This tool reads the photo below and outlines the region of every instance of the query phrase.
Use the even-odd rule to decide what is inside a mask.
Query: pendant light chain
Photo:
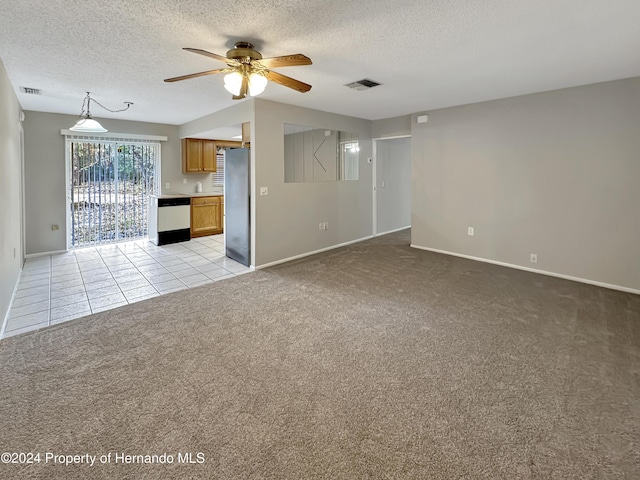
[[[69,129],[72,131],[86,133],[103,133],[109,131],[92,118],[90,110],[90,105],[91,101],[90,92],[87,92],[87,94],[83,101],[82,110],[78,120],[74,126]],[[116,110],[109,109],[94,99],[94,102],[104,109],[112,113],[122,112],[129,109],[133,104],[133,102],[124,102],[126,106],[125,108]]]
[[[90,105],[91,101],[97,104],[104,109],[112,113],[117,113],[125,111],[129,109],[133,104],[133,102],[124,102],[126,106],[125,108],[116,110],[109,109],[96,100],[90,97],[90,92],[87,92],[87,96],[83,99],[82,111],[80,117],[84,116],[86,111],[86,114],[90,116]]]
[[[126,106],[125,108],[117,110],[112,110],[106,107],[96,100],[92,99],[94,103],[98,104],[100,106],[104,109],[112,113],[116,113],[121,112],[128,110],[131,105],[133,105],[133,102],[123,102]]]

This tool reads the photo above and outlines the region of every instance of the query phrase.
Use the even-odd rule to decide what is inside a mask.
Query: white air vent
[[[21,91],[26,94],[38,95],[42,95],[42,90],[40,89],[28,87],[20,87]]]
[[[355,90],[360,91],[366,90],[377,86],[381,85],[380,83],[373,81],[369,79],[364,79],[344,85]]]

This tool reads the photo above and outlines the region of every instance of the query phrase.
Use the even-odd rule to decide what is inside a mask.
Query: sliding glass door
[[[125,241],[146,237],[148,233],[148,210],[149,196],[157,192],[157,184],[159,152],[159,142],[100,141],[96,140],[67,139],[68,157],[69,247],[80,247]]]

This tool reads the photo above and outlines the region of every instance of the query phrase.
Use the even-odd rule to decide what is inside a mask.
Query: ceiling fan
[[[248,94],[252,96],[258,95],[264,91],[268,80],[303,93],[312,89],[310,85],[271,70],[271,68],[308,65],[312,64],[311,60],[303,54],[297,54],[267,58],[263,58],[261,53],[257,51],[250,42],[236,42],[233,49],[227,51],[226,57],[200,49],[190,48],[182,48],[187,51],[212,58],[226,63],[227,67],[195,73],[187,75],[165,79],[164,82],[173,82],[220,73],[225,73],[225,87],[233,96],[233,100],[245,98]]]

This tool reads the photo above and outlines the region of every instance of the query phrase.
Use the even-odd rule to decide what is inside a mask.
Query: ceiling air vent
[[[369,79],[363,79],[358,81],[347,84],[344,86],[360,91],[366,90],[380,85],[380,83],[373,81]]]
[[[42,90],[40,89],[28,87],[20,87],[21,91],[26,94],[38,95],[42,95]]]

